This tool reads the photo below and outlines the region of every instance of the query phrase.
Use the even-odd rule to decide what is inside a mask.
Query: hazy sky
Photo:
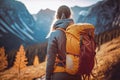
[[[20,1],[25,4],[25,5],[31,14],[37,13],[40,9],[44,9],[49,8],[53,10],[57,10],[57,8],[61,5],[66,5],[70,7],[77,5],[82,7],[89,6],[101,0],[17,0]]]

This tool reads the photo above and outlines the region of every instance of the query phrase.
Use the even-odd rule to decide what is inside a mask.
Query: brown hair
[[[71,14],[71,11],[69,7],[64,5],[62,7],[61,5],[58,9],[56,17],[57,15],[57,19],[61,19],[64,14],[64,19],[66,19],[70,18]]]
[[[62,6],[60,6],[57,11],[56,13],[56,17],[52,24],[51,29],[50,27],[50,32],[48,34],[46,38],[48,38],[49,37],[51,33],[54,29],[53,25],[56,20],[56,18],[59,19],[67,19],[71,17],[71,12],[70,8],[64,5]]]

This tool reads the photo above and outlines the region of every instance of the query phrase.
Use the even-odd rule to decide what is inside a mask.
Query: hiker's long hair
[[[48,38],[53,30],[54,30],[53,26],[56,20],[63,19],[67,19],[71,18],[71,14],[72,14],[71,10],[68,6],[64,5],[63,5],[59,7],[55,14],[53,22],[51,26],[50,31],[47,36],[46,38]]]

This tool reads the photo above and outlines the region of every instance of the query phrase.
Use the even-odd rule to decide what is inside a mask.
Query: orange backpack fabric
[[[88,32],[89,30],[93,38],[94,36],[94,26],[90,24],[86,23],[82,23],[80,24],[76,24],[69,26],[66,30],[67,41],[66,48],[68,53],[74,54],[78,55],[76,54],[80,54],[81,50],[80,52],[80,35],[84,34],[88,34]]]
[[[86,23],[83,23],[79,24],[74,24],[69,26],[66,30],[66,32],[64,29],[58,28],[60,30],[64,31],[66,35],[67,40],[66,41],[66,49],[67,53],[66,58],[66,65],[64,69],[67,73],[74,75],[78,73],[82,75],[86,74],[89,75],[92,70],[94,66],[94,64],[95,50],[96,46],[94,40],[94,26],[91,24]],[[58,72],[60,72],[59,70]],[[56,71],[57,73],[57,70]]]

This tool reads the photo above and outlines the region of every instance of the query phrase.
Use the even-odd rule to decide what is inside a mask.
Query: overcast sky
[[[97,2],[102,0],[16,0],[19,1],[25,4],[25,5],[31,14],[36,14],[40,9],[44,9],[48,8],[53,10],[57,10],[60,5],[66,5],[70,7],[77,5],[82,7],[89,6],[96,3]]]

